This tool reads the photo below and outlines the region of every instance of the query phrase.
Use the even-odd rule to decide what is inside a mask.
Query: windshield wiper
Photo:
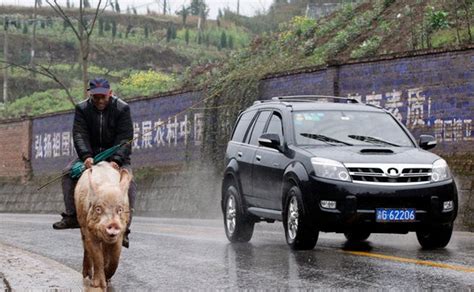
[[[304,137],[313,139],[325,142],[331,145],[334,145],[330,143],[336,143],[343,144],[349,146],[350,146],[354,145],[343,141],[338,140],[334,138],[318,134],[304,133],[300,133],[300,135]]]
[[[349,138],[365,142],[375,144],[379,144],[392,146],[397,147],[401,147],[400,145],[390,142],[377,138],[369,136],[353,135],[348,135]]]

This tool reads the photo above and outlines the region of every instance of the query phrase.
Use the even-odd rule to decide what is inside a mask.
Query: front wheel
[[[421,246],[425,249],[429,249],[442,248],[446,246],[449,242],[452,234],[453,228],[453,224],[451,224],[438,226],[434,226],[426,228],[416,231],[417,238]]]
[[[226,235],[230,242],[247,242],[252,238],[255,223],[252,219],[245,215],[241,197],[237,189],[234,185],[229,185],[226,191],[224,199],[225,204],[224,207],[224,223]]]
[[[298,187],[294,186],[288,191],[288,197],[286,201],[285,210],[283,220],[287,244],[294,250],[310,250],[314,248],[318,239],[319,232],[313,224],[310,214],[305,214],[301,193]]]

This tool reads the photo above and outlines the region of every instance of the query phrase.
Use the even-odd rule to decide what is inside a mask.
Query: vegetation
[[[215,119],[227,121],[222,123],[206,123],[206,134],[217,133],[221,140],[207,147],[214,153],[225,142],[239,110],[258,98],[258,80],[267,74],[310,66],[323,65],[332,60],[342,62],[351,58],[369,57],[381,54],[472,43],[472,19],[474,4],[472,0],[451,1],[445,0],[399,0],[349,1],[329,16],[319,19],[311,19],[304,16],[305,1],[276,1],[269,10],[251,18],[241,16],[227,9],[220,11],[217,21],[206,20],[207,7],[203,0],[196,0],[189,6],[182,6],[176,16],[158,15],[150,11],[148,16],[117,13],[118,2],[114,3],[114,12],[103,13],[98,20],[98,28],[91,34],[91,66],[87,69],[91,76],[104,76],[110,79],[117,93],[124,98],[149,95],[185,86],[206,89],[208,97],[208,114]],[[40,63],[62,78],[72,92],[76,92],[81,75],[76,60],[78,48],[71,28],[63,25],[63,21],[43,8],[39,10],[38,43],[38,58]],[[0,116],[16,116],[23,113],[33,114],[64,109],[62,105],[53,103],[54,98],[46,98],[46,94],[62,95],[46,86],[54,87],[45,77],[36,75],[35,79],[43,88],[38,92],[27,87],[31,91],[19,93],[25,100],[7,104]],[[28,65],[32,26],[27,13],[17,13],[19,8],[8,8],[6,15],[15,20],[8,28],[12,41],[11,59],[20,64]],[[15,69],[11,75],[11,79],[32,78],[30,73],[20,73]],[[20,111],[22,105],[28,110]],[[34,105],[35,98],[39,105]]]

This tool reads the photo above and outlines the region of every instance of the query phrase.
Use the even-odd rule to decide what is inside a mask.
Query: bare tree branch
[[[54,4],[51,3],[50,0],[46,0],[46,4],[47,2],[51,7],[62,19],[68,23],[68,24],[72,29],[77,38],[79,39],[81,38],[77,30],[74,25],[71,21],[69,17],[64,11],[61,7],[57,2],[57,0],[54,0]]]
[[[75,102],[74,98],[70,92],[68,87],[57,77],[57,75],[48,68],[40,64],[35,64],[35,68],[34,69],[31,67],[19,64],[8,62],[7,62],[0,60],[0,63],[6,64],[7,66],[2,68],[16,67],[26,71],[33,72],[46,77],[49,78],[54,81],[65,91],[67,95],[69,100],[74,107]],[[39,68],[41,69],[36,69]]]
[[[93,20],[90,28],[87,32],[87,36],[90,37],[92,33],[97,19],[100,11],[101,14],[103,12],[107,6],[107,2],[106,4],[102,10],[101,12],[100,6],[102,2],[102,0],[99,0],[99,2],[96,8],[96,10],[94,14]]]

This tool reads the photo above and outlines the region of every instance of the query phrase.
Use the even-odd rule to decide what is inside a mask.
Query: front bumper
[[[456,186],[453,179],[443,182],[409,186],[389,186],[358,184],[324,179],[312,176],[304,192],[309,212],[315,216],[315,221],[321,231],[334,232],[344,232],[349,230],[360,229],[371,232],[404,233],[428,226],[436,225],[449,224],[453,222],[457,215],[457,209],[458,203]],[[416,212],[415,220],[408,222],[376,222],[376,208],[414,208]],[[336,209],[328,209],[321,207],[320,200],[336,201]],[[455,207],[450,211],[443,211],[443,205],[444,201],[453,201]]]

